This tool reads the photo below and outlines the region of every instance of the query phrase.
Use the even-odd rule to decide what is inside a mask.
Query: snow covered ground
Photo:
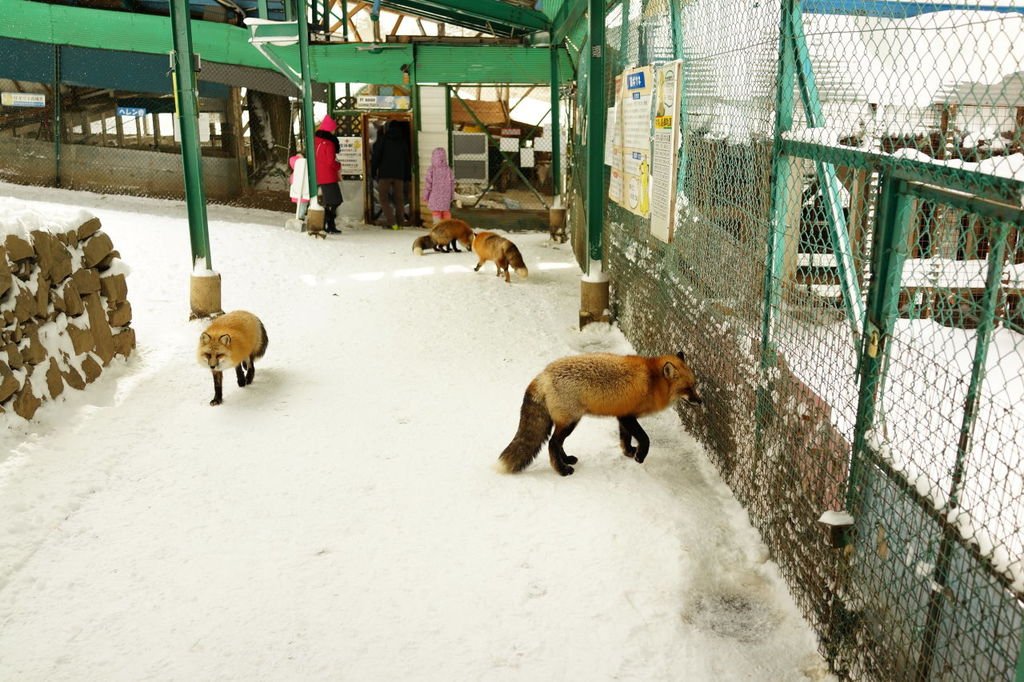
[[[745,513],[671,411],[643,421],[652,438],[651,454],[642,466],[620,456],[614,420],[584,419],[565,447],[581,459],[574,476],[562,479],[541,458],[521,475],[500,475],[492,465],[515,431],[522,391],[548,360],[582,351],[630,352],[629,344],[614,326],[576,328],[579,274],[568,245],[553,246],[539,232],[515,236],[530,269],[530,279],[506,284],[467,253],[412,255],[410,246],[421,230],[387,231],[358,225],[324,242],[284,228],[285,213],[210,207],[213,266],[222,274],[224,309],[247,308],[264,319],[271,344],[251,386],[242,390],[226,375],[223,406],[209,407],[213,381],[193,357],[202,321],[188,322],[189,249],[184,204],[0,184],[0,209],[28,205],[58,221],[82,207],[98,216],[132,271],[128,283],[139,347],[130,362],[116,361],[87,392],[67,391],[27,423],[10,414],[0,420],[0,678],[19,682],[69,680],[516,680],[775,681],[831,679],[806,626]]]

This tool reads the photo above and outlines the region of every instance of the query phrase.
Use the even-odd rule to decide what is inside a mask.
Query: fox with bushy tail
[[[648,454],[650,439],[637,420],[641,417],[661,411],[681,398],[692,404],[702,404],[703,400],[697,390],[695,376],[681,352],[675,355],[647,356],[625,356],[606,353],[585,354],[558,359],[548,365],[528,386],[523,399],[518,430],[499,458],[500,467],[507,473],[521,472],[533,461],[550,434],[549,453],[551,467],[563,477],[572,474],[578,458],[566,454],[562,445],[584,415],[613,416],[618,419],[620,442],[624,455],[642,464]]]
[[[214,384],[214,397],[210,402],[210,406],[219,405],[223,402],[222,382],[224,370],[234,367],[238,386],[244,387],[252,383],[255,373],[254,361],[263,357],[268,345],[268,339],[266,331],[260,319],[253,314],[243,310],[236,310],[218,317],[201,333],[197,353],[197,359],[201,365],[211,370]]]

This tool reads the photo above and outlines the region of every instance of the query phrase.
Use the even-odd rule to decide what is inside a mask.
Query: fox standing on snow
[[[509,270],[510,266],[520,278],[527,278],[528,271],[520,252],[513,242],[492,232],[480,231],[473,242],[473,251],[478,255],[478,262],[473,271],[478,271],[489,260],[494,261],[497,268],[497,276],[504,274],[506,283],[510,282]]]
[[[637,418],[661,411],[681,397],[695,405],[703,402],[695,386],[695,376],[681,352],[676,355],[646,356],[625,356],[606,353],[585,354],[558,359],[548,365],[527,387],[522,404],[519,427],[513,439],[498,458],[501,465],[508,474],[522,471],[531,463],[550,434],[549,453],[551,466],[562,476],[571,475],[578,458],[566,454],[562,445],[584,415],[618,417],[621,446],[624,454],[642,464],[648,453],[650,441]],[[635,437],[637,446],[631,445]]]
[[[255,372],[254,361],[264,356],[268,343],[267,333],[261,321],[254,314],[238,309],[215,319],[200,336],[197,357],[200,364],[210,369],[212,373],[215,393],[209,405],[218,405],[222,403],[222,376],[225,369],[234,367],[238,385],[244,387],[252,383]]]
[[[459,252],[458,243],[462,243],[467,250],[471,248],[474,240],[475,234],[470,225],[464,221],[457,219],[447,219],[439,222],[432,228],[429,234],[421,238],[414,243],[414,251],[419,248],[418,255],[422,255],[421,250],[432,243],[433,248],[437,251],[448,251],[450,246],[455,252]],[[424,238],[429,237],[429,242]]]

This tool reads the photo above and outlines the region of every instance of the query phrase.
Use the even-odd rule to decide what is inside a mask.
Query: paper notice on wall
[[[651,131],[652,68],[648,65],[624,71],[622,78],[619,112],[622,141],[622,172],[623,198],[619,203],[632,212],[646,218],[650,213]]]
[[[653,136],[651,174],[651,235],[669,243],[673,238],[678,170],[678,155],[680,140],[680,118],[679,114],[681,86],[682,61],[667,62],[654,72],[655,84],[653,115]]]
[[[524,168],[530,168],[535,166],[534,153],[534,148],[520,148],[520,165]]]
[[[340,149],[337,158],[341,165],[341,173],[344,175],[363,175],[363,142],[361,137],[339,137]]]
[[[615,166],[614,158],[615,150],[621,144],[617,144],[616,133],[618,125],[617,116],[617,106],[607,108],[604,155],[604,164],[610,166]]]
[[[608,195],[609,200],[621,204],[623,202],[622,161],[622,144],[621,117],[619,113],[622,78],[621,74],[615,77],[614,86],[614,105],[607,110],[607,121],[605,139],[605,164],[610,166],[609,176],[610,180]]]
[[[519,150],[520,146],[520,139],[517,137],[501,137],[499,140],[499,150],[503,152],[515,152]]]

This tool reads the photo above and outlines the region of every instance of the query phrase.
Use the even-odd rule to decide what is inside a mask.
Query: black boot
[[[330,206],[325,208],[325,232],[332,234],[339,234],[342,232],[336,228],[336,207]]]

